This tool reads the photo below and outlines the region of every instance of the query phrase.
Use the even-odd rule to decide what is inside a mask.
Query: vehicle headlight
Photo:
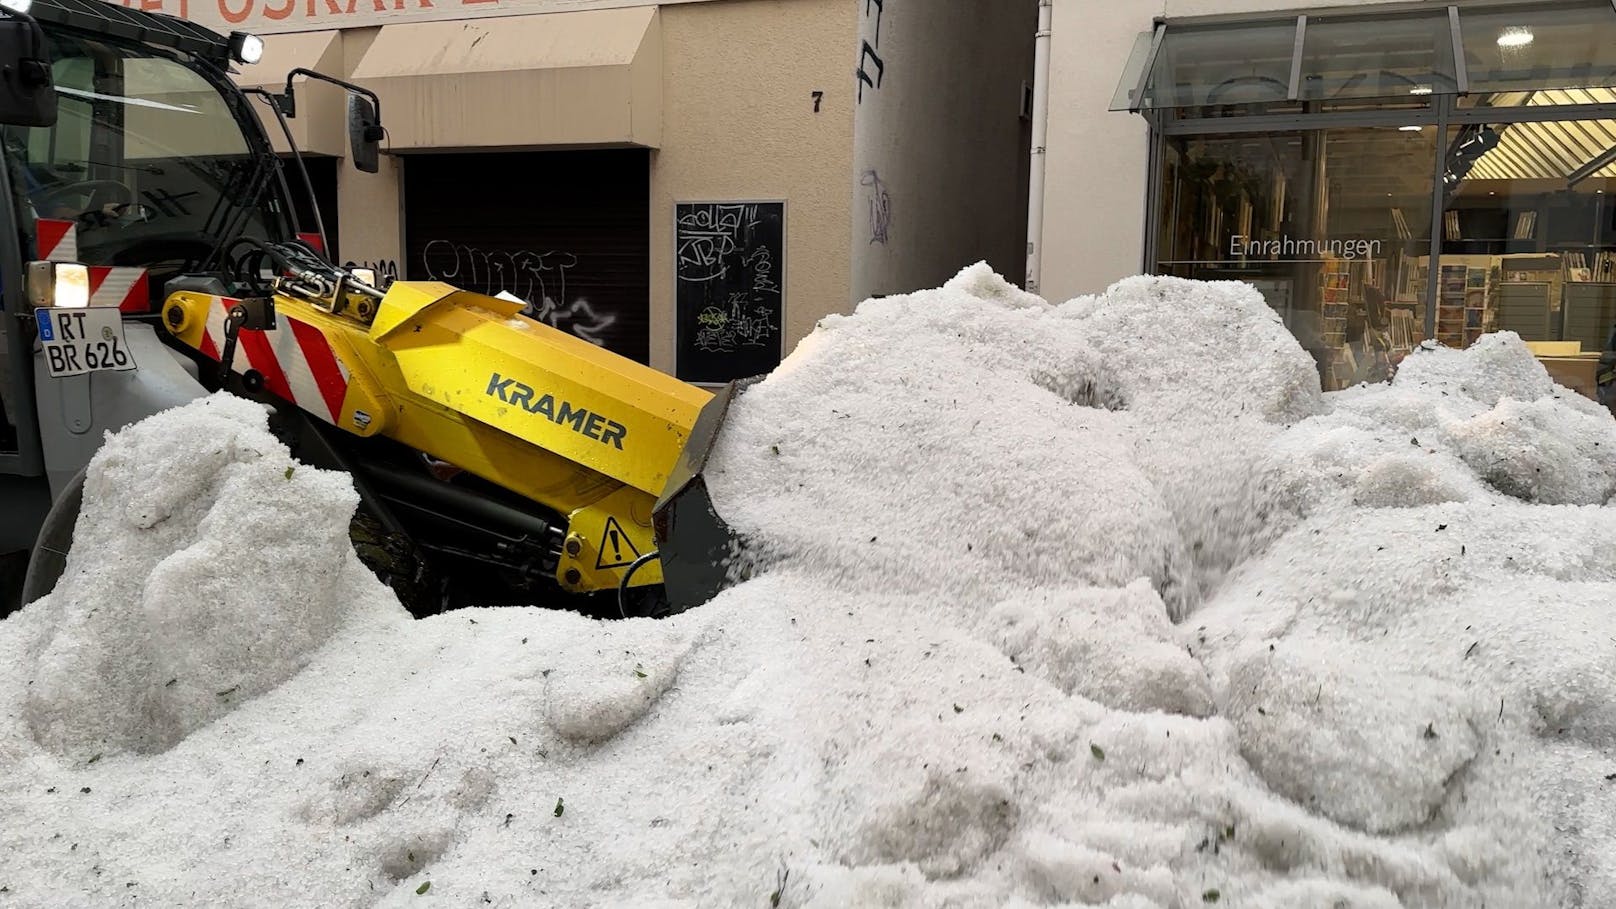
[[[26,287],[30,303],[37,308],[84,308],[89,305],[91,285],[88,266],[76,263],[59,263],[44,261],[28,262]]]

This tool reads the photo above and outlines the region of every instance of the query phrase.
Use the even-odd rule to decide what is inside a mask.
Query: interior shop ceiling
[[[1334,204],[1357,207],[1428,206],[1433,178],[1434,126],[1415,130],[1392,127],[1359,127],[1328,130],[1324,134],[1325,172]],[[1498,144],[1475,162],[1460,187],[1461,195],[1498,188],[1481,185],[1489,181],[1512,181],[1512,192],[1551,192],[1567,188],[1567,177],[1616,146],[1616,119],[1493,125],[1499,134]],[[1242,135],[1188,140],[1186,149],[1191,159],[1234,161],[1245,174],[1283,173],[1292,190],[1303,177],[1305,155],[1301,133]],[[1492,98],[1492,106],[1546,106],[1570,104],[1616,103],[1616,90],[1594,88],[1501,94]],[[1603,178],[1616,178],[1616,161],[1594,172],[1579,188],[1589,192],[1604,186]]]
[[[1514,179],[1519,180],[1564,178],[1616,145],[1616,120],[1593,120],[1516,124],[1502,130],[1499,145],[1479,160],[1470,174],[1472,180]],[[1536,107],[1569,104],[1607,104],[1616,102],[1616,91],[1602,88],[1507,93],[1494,99],[1494,106],[1522,106]],[[1616,162],[1594,172],[1596,177],[1616,177]]]

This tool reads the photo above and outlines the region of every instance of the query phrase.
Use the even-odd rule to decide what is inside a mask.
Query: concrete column
[[[338,244],[343,259],[364,265],[398,278],[417,277],[404,274],[403,168],[399,157],[382,154],[378,174],[363,173],[354,168],[350,159],[344,157],[338,175],[338,206],[341,213]]]
[[[344,156],[339,166],[337,188],[340,217],[338,246],[343,260],[375,268],[379,277],[385,275],[400,278],[420,277],[405,274],[403,163],[399,157],[386,153],[387,144],[384,139],[378,174],[369,174],[356,170],[350,157]],[[343,52],[343,77],[348,78],[381,29],[377,28],[346,29],[342,34]],[[387,111],[385,106],[382,111],[385,126]]]

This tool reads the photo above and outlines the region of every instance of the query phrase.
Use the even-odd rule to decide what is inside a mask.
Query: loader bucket
[[[724,589],[746,578],[749,567],[745,562],[745,543],[715,510],[703,475],[710,455],[723,427],[732,401],[763,376],[759,376],[725,384],[701,410],[685,446],[670,475],[665,491],[655,506],[653,523],[669,609],[674,614],[703,604]]]

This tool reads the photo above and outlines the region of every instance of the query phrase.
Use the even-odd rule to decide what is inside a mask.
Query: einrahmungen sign
[[[1381,253],[1382,240],[1341,238],[1327,240],[1299,239],[1286,236],[1269,239],[1257,239],[1235,234],[1230,240],[1229,255],[1236,258],[1263,258],[1296,261],[1318,261],[1328,257],[1350,260],[1379,257]]]

